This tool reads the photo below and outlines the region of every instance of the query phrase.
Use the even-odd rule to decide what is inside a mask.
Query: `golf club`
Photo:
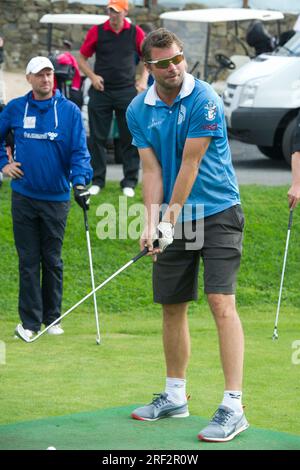
[[[146,246],[141,252],[120,268],[113,274],[102,283],[90,292],[62,315],[49,325],[42,331],[32,338],[28,337],[22,325],[18,324],[15,331],[16,334],[19,338],[28,343],[32,343],[41,337],[50,328],[54,325],[60,322],[60,321],[74,310],[97,291],[102,288],[109,282],[119,274],[125,270],[130,266],[148,253],[148,249]]]
[[[272,338],[273,340],[278,339],[278,323],[280,308],[282,292],[284,278],[286,263],[288,250],[290,234],[292,224],[293,214],[293,209],[290,209],[290,210],[287,235],[286,242],[284,257],[283,264],[281,279],[277,309],[275,323],[273,334]]]
[[[88,252],[90,269],[91,281],[93,293],[94,310],[95,314],[96,328],[97,332],[96,339],[96,344],[100,346],[101,339],[100,335],[99,320],[97,302],[95,288],[94,275],[92,257],[89,228],[88,222],[87,209],[83,209],[86,235]]]

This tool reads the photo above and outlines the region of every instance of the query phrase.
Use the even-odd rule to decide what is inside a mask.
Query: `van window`
[[[273,55],[286,56],[300,56],[300,32],[297,32],[293,37],[282,46],[277,49],[273,54]]]

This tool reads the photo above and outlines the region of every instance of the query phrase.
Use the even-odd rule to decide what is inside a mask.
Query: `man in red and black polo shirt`
[[[80,56],[78,62],[81,69],[91,80],[92,84],[89,93],[90,98],[88,107],[90,130],[90,150],[92,157],[92,164],[94,172],[93,183],[89,192],[95,196],[105,186],[106,166],[106,154],[105,145],[110,129],[113,110],[115,111],[120,137],[120,141],[123,153],[123,167],[124,177],[120,183],[124,195],[134,197],[134,189],[138,181],[139,157],[136,148],[131,144],[132,138],[127,126],[125,115],[127,107],[136,94],[147,87],[147,72],[143,73],[140,83],[136,85],[136,64],[137,54],[141,56],[141,46],[145,35],[141,28],[132,24],[125,19],[128,12],[128,0],[109,0],[108,7],[109,19],[102,24],[94,26],[89,30],[80,50]],[[94,71],[92,71],[86,60],[95,54],[95,60]]]

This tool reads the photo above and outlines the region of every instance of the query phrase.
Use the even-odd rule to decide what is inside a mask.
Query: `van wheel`
[[[297,120],[296,116],[294,119],[292,119],[286,128],[283,135],[282,146],[283,153],[285,161],[287,162],[290,167],[291,163],[291,159],[292,147],[293,138],[296,126]]]
[[[258,148],[264,155],[273,160],[281,160],[284,158],[283,153],[279,147],[272,147],[262,146],[258,146]]]

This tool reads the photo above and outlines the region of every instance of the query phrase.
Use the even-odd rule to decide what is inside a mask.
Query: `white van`
[[[296,123],[296,117],[300,108],[300,32],[297,32],[286,44],[270,54],[262,54],[232,73],[228,78],[223,96],[229,135],[243,142],[257,145],[260,151],[272,159],[285,159],[290,165],[292,138]]]

